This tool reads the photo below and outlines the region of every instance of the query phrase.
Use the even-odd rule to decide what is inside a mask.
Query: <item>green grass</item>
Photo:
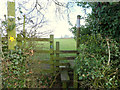
[[[54,44],[56,50],[56,42],[59,42],[60,44],[60,50],[76,50],[76,41],[73,39],[55,39]]]
[[[60,39],[56,38],[55,40],[54,38],[54,49],[56,49],[56,42],[59,42],[60,46],[60,50],[76,50],[76,41],[73,39]],[[39,41],[37,42],[36,43],[36,48],[38,49],[45,50],[49,50],[50,48],[50,43],[48,42],[41,41],[43,42]]]

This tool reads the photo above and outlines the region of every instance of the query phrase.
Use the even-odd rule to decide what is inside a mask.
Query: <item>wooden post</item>
[[[78,50],[80,42],[79,40],[80,36],[80,17],[82,16],[78,15],[77,18],[77,29],[76,36],[76,40],[77,44],[76,42],[77,52],[77,57],[79,57],[79,53]],[[78,74],[76,72],[76,68],[75,66],[74,73],[74,88],[78,88],[78,81],[77,83],[78,79]]]
[[[59,42],[56,42],[56,57],[59,57]],[[56,63],[59,64],[59,60],[56,60]],[[59,69],[59,65],[55,67],[57,68],[55,69]],[[57,72],[58,74],[58,71]]]
[[[25,22],[26,16],[24,14],[23,18],[24,16],[23,27],[23,31],[24,43],[24,48],[26,45],[26,33],[25,26]]]
[[[26,33],[25,26],[25,22],[26,16],[24,14],[23,18],[24,16],[23,27],[23,36],[26,37]]]
[[[52,63],[51,68],[54,72],[54,35],[50,35],[50,60]]]
[[[16,45],[16,31],[15,18],[15,0],[11,1],[13,2],[9,1],[7,3],[8,6],[7,6],[8,20],[8,26],[7,30],[8,38],[8,49],[13,50],[14,50],[14,48]]]
[[[23,38],[21,34],[17,34],[17,44],[20,48],[21,47],[25,48],[26,44],[26,35],[25,24],[25,20],[26,18],[24,14],[23,18],[24,16],[23,25]],[[24,41],[24,44],[21,42]]]
[[[1,32],[0,30],[0,90],[2,90],[2,43],[1,40],[2,42]]]

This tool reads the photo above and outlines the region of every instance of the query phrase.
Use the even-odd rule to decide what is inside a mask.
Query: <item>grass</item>
[[[59,42],[60,46],[60,50],[76,50],[76,43],[74,39],[61,39],[58,38],[54,39],[54,51],[56,48],[56,42]],[[36,43],[37,46],[35,47],[38,49],[46,50],[49,50],[50,44],[49,42],[39,41],[37,42]]]
[[[76,50],[76,41],[73,39],[55,39],[54,43],[55,48],[56,50],[56,44],[55,43],[58,42],[60,43],[60,50]]]

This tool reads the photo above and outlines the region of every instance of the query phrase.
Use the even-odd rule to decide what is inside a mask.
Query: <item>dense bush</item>
[[[119,83],[120,83],[119,76],[120,75],[119,71],[120,67],[119,63],[120,63],[119,59],[120,51],[119,53],[119,48],[117,44],[119,44],[114,41],[115,40],[109,39],[111,53],[110,64],[109,66],[108,63],[109,56],[107,42],[106,40],[102,38],[100,34],[96,34],[98,35],[85,35],[80,38],[80,40],[82,44],[80,44],[79,52],[80,52],[79,56],[76,60],[77,65],[76,66],[78,75],[79,73],[80,86],[83,87],[100,88],[117,88]],[[115,56],[116,58],[116,59],[114,58]]]
[[[26,56],[22,50],[16,46],[15,49],[16,50],[8,50],[7,41],[5,41],[4,40],[2,49],[3,51],[3,63],[2,61],[3,67],[3,76],[2,74],[3,78],[3,88],[21,88],[25,87],[26,77],[25,75],[27,71],[25,67],[26,61]]]
[[[2,73],[3,79],[3,88],[49,88],[49,86],[53,85],[53,81],[54,77],[50,75],[43,74],[42,72],[37,74],[34,74],[34,70],[32,70],[31,66],[34,62],[35,61],[29,58],[32,58],[33,53],[30,52],[29,49],[30,51],[29,47],[22,49],[17,46],[16,45],[15,50],[8,50],[8,45],[7,38],[1,43],[3,43],[2,47],[3,55],[2,53],[3,57],[2,65],[3,67]]]
[[[79,55],[76,59],[76,66],[77,72],[79,75],[79,81],[80,87],[100,88],[118,88],[120,85],[120,56],[120,48],[119,41],[120,37],[119,36],[120,32],[119,28],[120,29],[119,25],[120,23],[119,19],[120,17],[119,12],[120,14],[120,8],[118,7],[120,4],[120,3],[106,2],[96,2],[92,3],[82,2],[78,2],[78,6],[82,6],[84,8],[92,7],[92,13],[87,15],[86,22],[85,26],[81,26],[80,29],[80,40]],[[76,28],[75,26],[70,29],[76,37]]]

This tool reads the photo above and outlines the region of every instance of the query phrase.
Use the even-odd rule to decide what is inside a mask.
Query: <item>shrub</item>
[[[98,35],[85,35],[81,36],[80,40],[81,42],[79,49],[79,55],[76,59],[76,63],[77,72],[79,75],[79,82],[81,87],[99,88],[116,88],[120,85],[118,85],[120,82],[119,77],[120,77],[119,73],[120,65],[119,56],[120,54],[119,49],[119,45],[116,41],[109,38],[109,41],[106,41],[106,39],[103,39],[100,34],[96,34]],[[110,65],[108,65],[109,53],[108,47],[108,43],[109,43],[110,51]]]

